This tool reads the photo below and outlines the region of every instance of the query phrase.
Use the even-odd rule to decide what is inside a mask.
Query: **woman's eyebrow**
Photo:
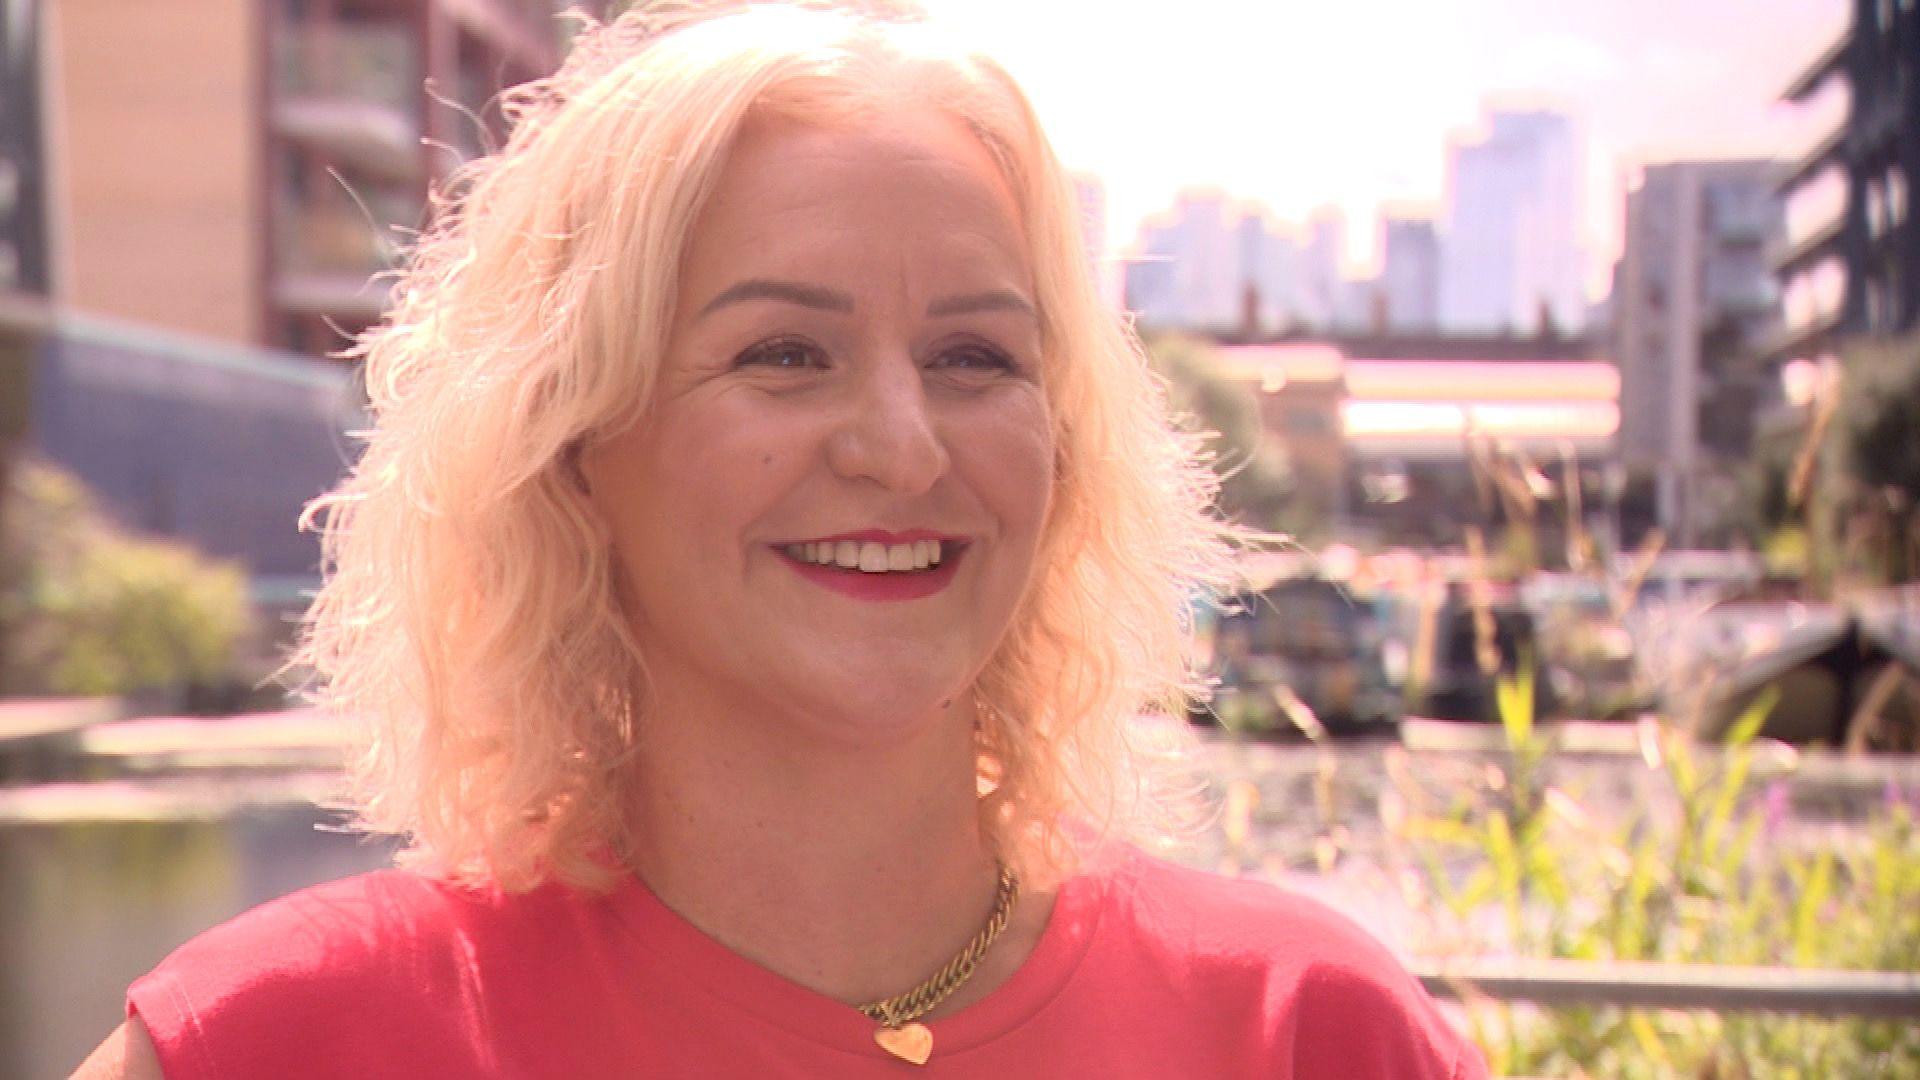
[[[848,294],[826,287],[797,282],[755,278],[737,282],[717,295],[702,308],[697,317],[702,318],[721,308],[735,304],[760,301],[777,301],[820,310],[851,314],[855,309],[854,299]],[[1037,317],[1037,311],[1026,297],[1011,289],[997,289],[936,299],[927,308],[927,317],[945,317],[996,311],[1011,311]]]
[[[1009,289],[1001,289],[937,299],[928,305],[927,316],[932,317],[973,314],[992,311],[1011,311],[1024,313],[1037,318],[1037,312],[1031,302],[1021,294]]]
[[[733,304],[756,301],[778,301],[816,309],[851,314],[854,310],[854,300],[850,295],[828,288],[800,283],[765,279],[748,279],[736,283],[718,294],[701,309],[697,318],[703,318],[718,309]]]

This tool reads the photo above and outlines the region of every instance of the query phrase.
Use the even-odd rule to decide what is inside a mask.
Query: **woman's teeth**
[[[888,545],[872,542],[810,542],[786,545],[783,550],[790,557],[802,562],[872,573],[921,571],[940,563],[942,542],[937,540],[922,540],[917,542]]]

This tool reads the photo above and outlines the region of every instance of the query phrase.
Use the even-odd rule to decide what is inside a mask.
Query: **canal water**
[[[256,904],[310,884],[376,868],[389,860],[386,848],[336,831],[321,831],[330,818],[305,799],[249,798],[214,809],[209,802],[162,814],[122,812],[123,806],[88,807],[80,792],[41,792],[43,802],[64,803],[58,816],[41,805],[31,817],[18,813],[26,799],[0,799],[12,815],[0,815],[0,1078],[64,1077],[119,1020],[124,987],[189,937]]]

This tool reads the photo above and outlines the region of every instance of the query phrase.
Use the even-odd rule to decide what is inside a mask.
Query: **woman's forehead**
[[[832,195],[850,189],[902,199],[918,188],[930,188],[957,210],[981,208],[998,212],[1012,229],[1019,230],[1019,202],[991,152],[962,120],[932,108],[902,108],[871,112],[858,118],[823,122],[775,114],[750,118],[734,141],[708,204],[709,216],[716,208],[740,212],[803,201],[828,202]]]
[[[934,110],[904,110],[875,115],[864,125],[822,124],[781,117],[757,118],[742,130],[689,236],[682,269],[689,302],[704,303],[700,290],[729,287],[728,278],[804,270],[816,273],[899,271],[924,279],[993,278],[984,284],[1032,293],[1030,251],[1017,202],[993,155],[961,121]]]

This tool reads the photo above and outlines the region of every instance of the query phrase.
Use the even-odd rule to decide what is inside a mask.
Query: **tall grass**
[[[1418,867],[1426,917],[1434,931],[1481,953],[1584,960],[1920,971],[1920,840],[1907,794],[1892,786],[1863,828],[1821,833],[1794,818],[1791,779],[1798,758],[1784,746],[1755,738],[1774,702],[1765,697],[1743,714],[1721,748],[1703,749],[1671,724],[1645,723],[1640,749],[1655,797],[1610,822],[1591,813],[1559,781],[1565,763],[1550,734],[1533,725],[1531,675],[1524,674],[1499,685],[1504,748],[1471,785],[1448,784],[1439,798],[1401,777],[1406,813],[1397,817],[1406,856]],[[1612,1008],[1539,1008],[1470,1001],[1471,1031],[1500,1075],[1624,1077],[1837,1077],[1920,1076],[1920,1027],[1904,1021]]]

